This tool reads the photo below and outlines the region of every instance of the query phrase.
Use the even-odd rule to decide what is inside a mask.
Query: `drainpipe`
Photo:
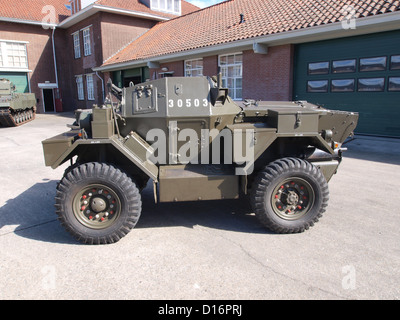
[[[57,89],[59,88],[58,78],[57,71],[57,62],[56,58],[55,45],[54,36],[56,28],[54,25],[52,28],[53,29],[52,34],[52,39],[53,55],[54,63],[55,73],[55,77],[56,81]]]
[[[104,81],[99,75],[97,71],[95,72],[97,73],[95,73],[97,77],[101,80],[102,84],[102,88],[103,102],[104,104],[105,96],[105,92]]]

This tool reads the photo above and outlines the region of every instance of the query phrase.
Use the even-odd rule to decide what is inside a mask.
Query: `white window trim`
[[[242,76],[240,77],[234,77],[235,81],[234,93],[230,93],[230,95],[234,101],[235,100],[241,101],[243,98],[244,97],[238,98],[236,96],[236,80],[237,78],[241,78],[242,80],[243,81],[243,52],[236,52],[227,54],[219,55],[218,58],[218,65],[221,71],[223,67],[236,66],[238,65],[236,64],[227,64],[223,66],[221,66],[221,57],[233,56],[238,55],[242,55],[242,61],[241,66]],[[242,91],[242,96],[243,94],[243,82],[242,83],[242,87],[240,88]],[[222,77],[223,80],[227,78]]]
[[[94,79],[93,75],[95,74],[87,74],[86,77],[86,81],[88,100],[93,101],[95,100],[94,93]],[[91,79],[91,81],[88,80]]]
[[[89,56],[92,54],[91,45],[91,39],[90,26],[83,29],[82,28],[83,36],[84,54],[84,56]],[[85,35],[85,32],[89,33]]]
[[[76,80],[77,88],[78,100],[81,101],[85,100],[84,91],[83,79],[83,75],[76,75]],[[77,80],[80,79],[80,81]]]
[[[3,70],[17,71],[24,72],[29,72],[29,67],[28,52],[27,45],[29,42],[24,41],[4,40],[0,40],[0,51],[2,59],[2,65],[0,65],[0,68]],[[7,44],[15,44],[24,45],[26,64],[23,66],[18,66],[10,65],[9,60],[9,56],[8,51]],[[20,57],[22,56],[17,56]]]
[[[187,72],[190,71],[191,75],[188,77],[192,77],[192,71],[197,71],[201,70],[201,75],[203,75],[204,65],[203,58],[199,58],[195,59],[189,59],[184,61],[184,66],[185,70],[184,71],[185,77],[187,77]],[[200,69],[200,67],[191,68],[187,68],[187,63],[192,61],[202,61],[203,63],[203,64]]]
[[[173,14],[177,15],[181,15],[182,10],[182,6],[181,1],[178,2],[179,4],[177,9],[175,4],[176,4],[175,0],[171,0],[172,2],[172,9],[168,9],[167,0],[150,0],[150,9],[156,11],[164,12]],[[165,4],[163,5],[165,6],[161,6],[161,3]]]
[[[75,59],[77,59],[81,58],[81,51],[80,38],[79,31],[76,32],[72,34],[73,38],[74,55]],[[77,42],[76,40],[77,38]]]

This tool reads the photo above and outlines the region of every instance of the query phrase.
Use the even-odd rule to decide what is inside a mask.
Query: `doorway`
[[[44,111],[47,112],[53,112],[55,111],[55,107],[54,98],[53,89],[42,89],[43,93],[43,97]]]

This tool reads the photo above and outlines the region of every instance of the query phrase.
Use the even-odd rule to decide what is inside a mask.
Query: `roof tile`
[[[136,40],[123,50],[105,62],[104,66],[117,63],[146,59],[179,52],[255,37],[331,23],[339,22],[345,18],[348,11],[344,11],[346,5],[356,10],[356,17],[364,17],[372,15],[400,10],[400,2],[396,0],[381,1],[361,0],[238,0],[229,0],[219,4],[164,22],[160,23]],[[244,13],[245,23],[240,23],[240,13]]]

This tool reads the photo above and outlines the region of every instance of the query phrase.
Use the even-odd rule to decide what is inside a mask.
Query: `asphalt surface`
[[[258,222],[246,202],[237,200],[168,204],[154,204],[151,186],[144,190],[142,216],[136,228],[118,243],[112,245],[90,246],[77,243],[60,225],[55,216],[54,203],[55,188],[66,166],[54,170],[44,165],[41,141],[68,130],[65,125],[72,122],[72,114],[58,115],[38,115],[36,120],[18,128],[0,128],[0,299],[229,299],[260,300],[277,299],[400,299],[400,290],[399,191],[400,171],[400,139],[357,137],[346,145],[349,149],[339,170],[330,183],[330,204],[324,216],[314,227],[302,234],[279,235],[268,232]]]

